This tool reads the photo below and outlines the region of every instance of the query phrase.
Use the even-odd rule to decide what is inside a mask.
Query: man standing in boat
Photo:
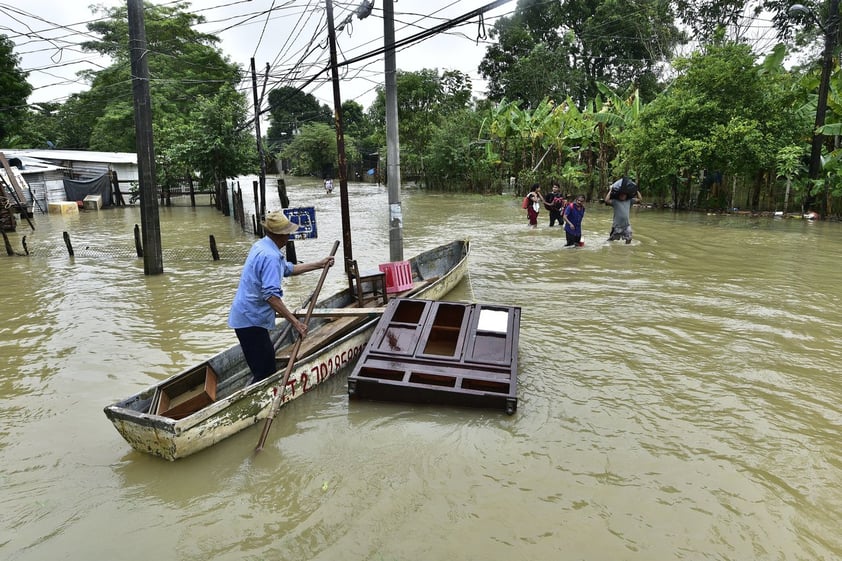
[[[285,247],[290,235],[298,229],[298,224],[289,220],[282,211],[274,211],[267,214],[262,226],[266,236],[253,244],[247,257],[229,315],[228,326],[234,329],[253,376],[251,384],[264,379],[276,372],[275,351],[269,332],[274,329],[276,316],[284,317],[303,338],[307,332],[307,326],[295,317],[283,301],[282,280],[284,276],[290,276],[321,269],[333,265],[333,257],[329,256],[315,262],[294,264],[287,261],[281,249]]]

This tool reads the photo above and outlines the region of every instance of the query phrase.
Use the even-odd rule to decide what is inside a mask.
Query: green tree
[[[468,76],[458,71],[447,71],[440,75],[436,69],[424,69],[420,71],[408,72],[398,71],[396,78],[397,86],[398,124],[401,149],[401,161],[402,175],[426,177],[424,159],[427,154],[427,149],[438,127],[451,116],[466,108],[470,99],[472,85]],[[375,100],[369,109],[369,115],[377,127],[381,145],[385,144],[385,90],[380,86]]]
[[[489,98],[497,100],[504,98],[520,100],[530,106],[536,106],[544,97],[559,100],[571,97],[580,108],[598,94],[596,83],[601,82],[620,92],[633,86],[639,89],[644,100],[653,98],[658,90],[659,68],[671,57],[673,49],[685,39],[674,24],[674,16],[670,3],[652,0],[637,2],[620,2],[613,0],[575,0],[567,2],[542,3],[531,0],[520,0],[514,14],[500,19],[494,25],[490,36],[497,41],[489,47],[478,70],[489,80]]]
[[[338,154],[335,129],[323,123],[310,123],[303,126],[293,140],[285,145],[281,152],[281,156],[289,162],[294,173],[300,175],[313,175],[321,177],[325,169],[334,169],[338,160]],[[355,142],[352,136],[346,136],[346,157],[349,162],[358,159],[358,154],[354,148]]]
[[[332,127],[334,122],[334,111],[326,105],[321,103],[311,94],[305,93],[293,87],[281,87],[270,91],[268,95],[269,110],[270,116],[268,129],[266,134],[269,150],[278,151],[285,144],[291,141],[304,125],[310,123],[322,123]]]
[[[198,97],[212,98],[226,85],[236,85],[240,79],[240,68],[226,59],[217,47],[218,37],[196,31],[196,25],[205,21],[203,17],[189,12],[187,3],[155,5],[146,2],[144,12],[147,41],[153,120],[153,127],[157,129],[179,125],[187,126],[192,107]],[[89,90],[71,98],[59,118],[74,125],[67,147],[135,151],[135,140],[127,13],[126,5],[112,8],[97,8],[104,16],[87,25],[89,31],[100,38],[82,44],[83,49],[110,57],[114,63],[101,71],[83,73],[92,85]],[[90,131],[87,138],[83,136],[89,126]]]
[[[342,103],[343,131],[345,134],[349,134],[357,138],[363,138],[369,136],[373,131],[373,125],[368,118],[362,105],[353,100],[347,100]]]
[[[90,141],[96,118],[100,113],[99,104],[92,103],[90,91],[73,94],[61,106],[57,111],[58,132],[56,145],[60,148],[84,150],[89,148]],[[133,124],[131,130],[135,130]]]
[[[13,145],[7,141],[4,145],[25,148],[48,148],[56,145],[61,132],[57,116],[61,104],[53,102],[41,102],[36,104],[31,104],[18,134],[13,137],[17,139]]]
[[[704,170],[718,172],[752,186],[752,194],[745,204],[756,208],[763,177],[775,177],[776,158],[781,148],[797,141],[809,126],[797,110],[797,98],[793,91],[791,78],[781,69],[773,70],[757,63],[749,45],[723,41],[675,62],[679,74],[668,90],[644,107],[637,122],[620,135],[624,159],[647,178],[646,185],[654,191],[660,186],[662,194],[669,191],[674,205],[684,205],[688,202],[692,178]],[[730,196],[713,185],[711,192],[700,192],[700,203],[719,207],[730,201]]]
[[[804,146],[794,145],[789,145],[782,148],[778,151],[777,158],[777,166],[779,175],[784,177],[786,182],[786,187],[783,205],[783,214],[788,213],[789,209],[790,196],[794,185],[798,187],[797,178],[806,172],[806,167],[803,162],[807,153]]]
[[[481,115],[470,109],[463,109],[452,114],[441,126],[436,128],[428,145],[426,162],[427,186],[434,189],[445,191],[458,191],[467,190],[475,192],[501,191],[501,185],[495,179],[495,164],[484,157],[487,141],[476,139],[481,125]]]
[[[359,173],[363,173],[366,169],[366,156],[377,153],[380,147],[375,134],[375,128],[368,114],[360,104],[353,100],[347,100],[342,103],[343,124],[346,143],[346,158],[349,164]],[[355,159],[348,158],[349,148],[349,137],[353,141],[353,153],[358,154]]]
[[[0,35],[0,145],[6,144],[8,139],[14,135],[19,134],[28,114],[27,100],[33,89],[27,81],[28,74],[22,71],[19,66],[19,57],[14,54],[14,44],[4,35]]]
[[[166,187],[196,173],[203,188],[210,188],[226,178],[254,172],[258,167],[257,152],[253,135],[248,132],[249,119],[246,115],[247,104],[245,95],[237,92],[230,86],[225,86],[212,97],[198,97],[189,116],[189,125],[164,125],[156,134],[162,141],[158,143],[157,156],[162,165],[158,166],[159,182]]]

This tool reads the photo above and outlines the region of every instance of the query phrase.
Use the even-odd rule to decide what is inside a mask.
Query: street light
[[[825,45],[823,54],[822,67],[817,103],[815,126],[813,133],[809,169],[809,177],[811,181],[811,185],[808,189],[805,201],[805,207],[809,208],[813,203],[812,185],[818,179],[822,169],[821,155],[823,142],[823,135],[820,129],[824,126],[827,107],[827,100],[829,88],[829,83],[839,22],[839,0],[829,0],[828,18],[826,25],[822,25],[813,11],[801,4],[796,4],[790,7],[788,11],[791,14],[800,13],[805,14],[816,23],[825,35]]]

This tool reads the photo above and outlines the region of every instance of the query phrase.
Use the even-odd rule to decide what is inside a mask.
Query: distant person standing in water
[[[544,199],[540,191],[540,187],[538,183],[534,183],[530,191],[526,196],[524,203],[524,208],[526,208],[528,221],[531,228],[537,228],[537,221],[540,208],[544,201]]]
[[[582,241],[582,223],[585,212],[585,196],[580,194],[576,197],[574,201],[566,205],[562,214],[562,218],[565,226],[566,242],[565,247],[581,247],[585,244]]]
[[[612,184],[605,196],[604,203],[613,207],[613,217],[611,230],[609,236],[608,241],[616,241],[621,239],[625,240],[626,245],[631,243],[633,234],[630,222],[630,209],[633,204],[642,200],[636,184],[628,178],[624,177]]]
[[[560,226],[564,226],[561,214],[565,205],[565,197],[561,194],[559,182],[553,179],[552,184],[551,191],[545,198],[545,205],[549,212],[549,227],[553,227],[557,221]]]

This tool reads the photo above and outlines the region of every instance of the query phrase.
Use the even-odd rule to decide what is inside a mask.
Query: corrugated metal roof
[[[10,157],[18,158],[21,162],[24,168],[20,170],[23,175],[67,169],[64,167],[55,165],[39,159],[27,156],[15,155]]]
[[[28,156],[32,158],[36,158],[46,160],[66,160],[84,162],[94,162],[128,164],[132,164],[137,165],[137,153],[104,152],[73,150],[55,150],[33,149],[26,149],[24,150],[1,150],[5,153],[7,158]]]

